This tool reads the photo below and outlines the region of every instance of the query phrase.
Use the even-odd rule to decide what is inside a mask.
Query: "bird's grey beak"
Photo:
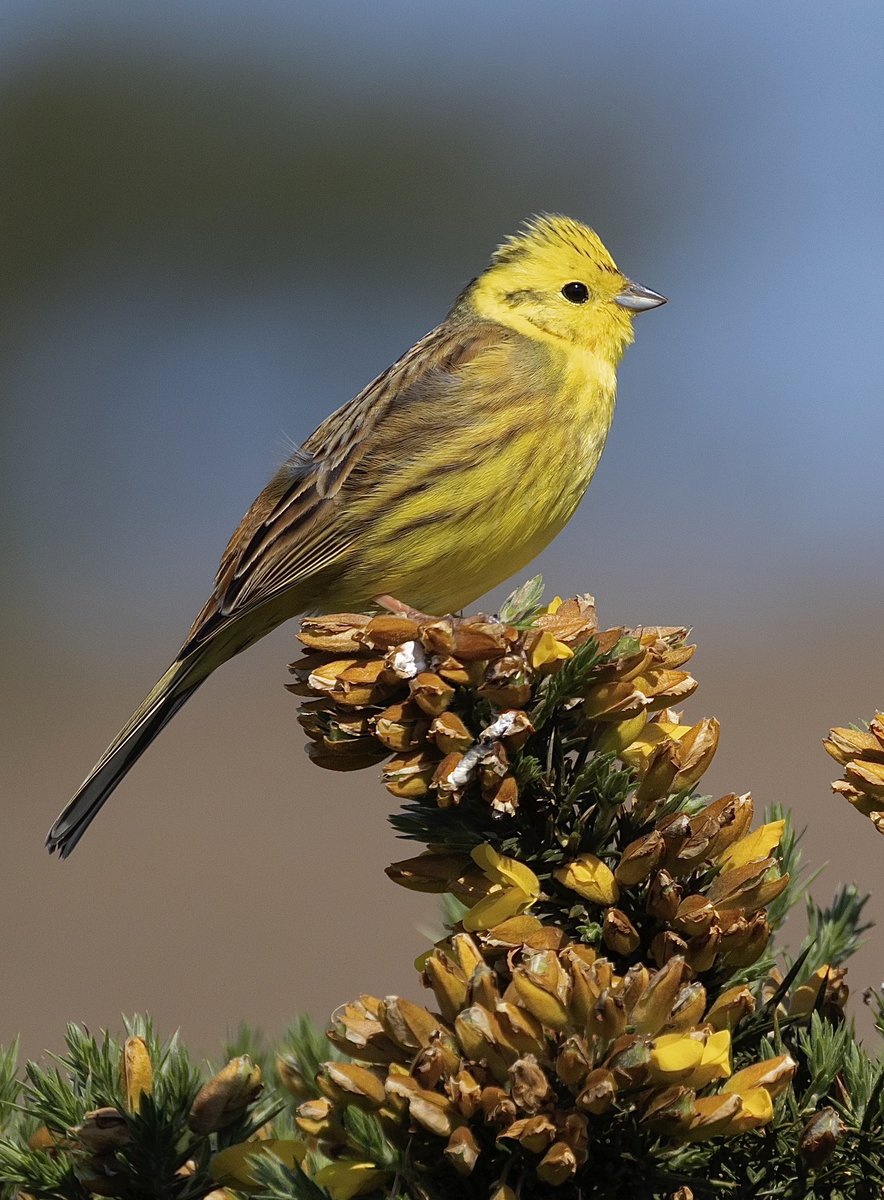
[[[655,308],[666,303],[668,298],[629,280],[625,289],[613,299],[618,306],[633,312],[640,312]]]

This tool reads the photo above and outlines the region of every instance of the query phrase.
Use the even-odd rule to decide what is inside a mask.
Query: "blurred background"
[[[686,715],[718,715],[724,734],[709,786],[793,805],[810,861],[830,863],[814,892],[826,901],[839,881],[880,885],[884,848],[869,824],[828,793],[838,770],[819,745],[829,726],[869,717],[884,701],[882,459],[884,440],[884,340],[881,336],[884,7],[877,3],[632,1],[410,4],[265,0],[2,0],[0,7],[0,247],[4,714],[1,725],[3,1043],[20,1032],[29,1053],[60,1045],[65,1020],[116,1026],[121,1011],[147,1010],[209,1054],[242,1016],[274,1035],[302,1009],[320,1017],[359,992],[418,994],[411,962],[438,921],[436,900],[395,889],[382,867],[409,853],[384,823],[393,803],[372,773],[334,777],[308,765],[285,666],[297,653],[292,624],[216,674],[129,776],[70,862],[50,861],[42,846],[45,828],[174,653],[209,590],[219,553],[240,516],[287,450],[439,319],[497,242],[535,210],[562,211],[594,224],[627,274],[670,297],[668,307],[642,318],[622,369],[615,427],[587,501],[539,563],[552,593],[595,592],[603,621],[693,624],[701,686]],[[882,975],[880,933],[850,969],[854,998]],[[880,919],[884,889],[868,907]]]

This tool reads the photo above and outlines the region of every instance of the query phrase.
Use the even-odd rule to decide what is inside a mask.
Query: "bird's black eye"
[[[589,298],[589,291],[585,284],[575,281],[564,284],[561,290],[563,296],[569,301],[575,304],[581,304],[586,302]]]

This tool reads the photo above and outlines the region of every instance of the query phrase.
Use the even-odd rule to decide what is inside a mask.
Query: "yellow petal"
[[[721,1128],[720,1133],[726,1136],[742,1133],[766,1124],[773,1119],[773,1103],[769,1093],[761,1087],[740,1093],[741,1106],[740,1111],[735,1115]]]
[[[514,886],[493,892],[481,900],[466,913],[463,919],[463,928],[470,933],[490,928],[513,916],[525,911],[536,900],[536,895],[531,896],[519,887]]]
[[[557,595],[552,599],[547,607],[547,613],[551,615],[555,614],[561,606],[563,602],[562,598]]]
[[[777,820],[762,826],[735,842],[720,856],[719,863],[723,870],[730,870],[769,857],[771,853],[779,844],[785,828],[785,820]]]
[[[152,1092],[153,1073],[147,1043],[142,1037],[130,1036],[124,1043],[122,1055],[121,1067],[127,1107],[130,1112],[137,1113],[140,1108],[141,1096]]]
[[[229,1186],[244,1190],[260,1190],[252,1172],[253,1161],[256,1156],[273,1156],[279,1159],[289,1168],[303,1161],[306,1154],[306,1145],[298,1139],[268,1139],[242,1142],[230,1146],[214,1155],[209,1163],[209,1174],[214,1181],[224,1186]]]
[[[543,666],[561,660],[565,660],[573,657],[573,651],[566,645],[555,638],[551,632],[544,630],[531,652],[531,664],[533,668],[538,669]]]
[[[352,1200],[352,1197],[377,1189],[388,1173],[370,1162],[362,1162],[342,1160],[330,1163],[319,1170],[314,1177],[316,1183],[327,1191],[332,1200]]]
[[[652,1082],[671,1083],[679,1082],[691,1076],[700,1064],[704,1051],[703,1041],[680,1034],[667,1034],[655,1039],[650,1053],[649,1078]]]
[[[619,888],[611,869],[595,855],[585,853],[565,864],[553,873],[556,880],[585,898],[593,902],[606,905],[615,903],[619,897]]]
[[[711,1034],[705,1043],[699,1064],[687,1081],[688,1087],[699,1089],[716,1079],[729,1077],[731,1073],[730,1055],[731,1039],[729,1030],[725,1029]]]
[[[517,887],[536,900],[540,890],[540,884],[536,875],[529,867],[515,859],[509,858],[500,854],[489,844],[485,843],[474,848],[470,855],[489,880],[502,885]]]
[[[736,1092],[744,1095],[759,1089],[767,1091],[769,1095],[775,1097],[787,1089],[797,1069],[797,1063],[787,1054],[752,1064],[735,1073],[722,1087],[723,1092]]]

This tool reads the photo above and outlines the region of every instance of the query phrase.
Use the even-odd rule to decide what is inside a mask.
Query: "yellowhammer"
[[[213,670],[285,620],[304,611],[358,611],[373,604],[406,604],[436,615],[463,607],[529,562],[568,521],[592,478],[610,428],[615,398],[615,368],[632,337],[633,314],[665,303],[663,297],[624,278],[594,231],[564,216],[540,216],[497,248],[487,269],[460,293],[447,317],[351,401],[331,415],[281,467],[248,510],[223,554],[213,590],[173,663],[119,733],[48,833],[47,846],[67,857],[116,785],[162,728]]]

